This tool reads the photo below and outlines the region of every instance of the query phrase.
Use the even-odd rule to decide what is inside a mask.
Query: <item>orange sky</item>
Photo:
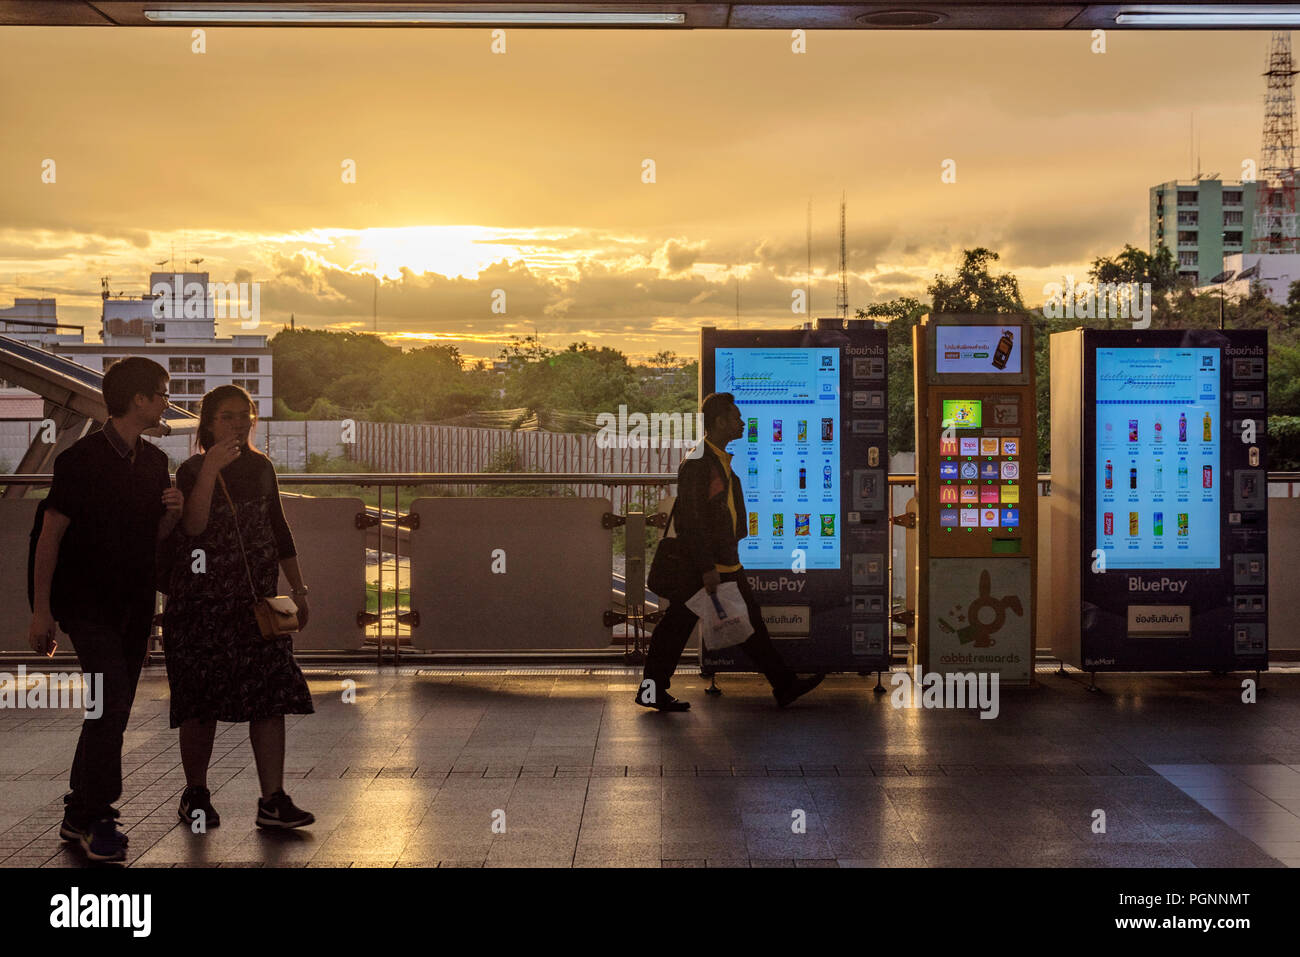
[[[60,319],[98,333],[100,276],[118,291],[142,293],[155,260],[200,256],[213,279],[261,281],[262,321],[272,333],[293,313],[301,326],[371,329],[373,272],[380,272],[379,331],[401,342],[451,341],[468,357],[493,357],[510,334],[537,331],[554,348],[580,338],[643,358],[663,348],[694,356],[701,324],[736,324],[736,280],[743,325],[792,326],[791,290],[806,283],[806,203],[813,202],[813,312],[832,315],[838,278],[838,201],[847,192],[851,306],[922,291],[935,272],[952,270],[963,245],[998,249],[1030,304],[1043,301],[1042,283],[1085,272],[1092,257],[1147,242],[1147,187],[1191,174],[1189,119],[1196,113],[1202,171],[1236,179],[1260,146],[1267,33],[1110,33],[1102,55],[1084,32],[812,32],[800,56],[782,31],[507,31],[506,54],[493,55],[489,30],[208,30],[205,54],[192,53],[189,30],[7,28],[0,31],[0,183],[0,306],[17,296],[56,296]],[[356,161],[357,183],[341,182],[343,160]],[[945,159],[956,161],[957,182],[940,182]],[[56,161],[56,183],[40,182],[45,159]],[[656,183],[641,182],[644,159],[655,160]],[[492,294],[505,290],[506,314],[492,314]]]

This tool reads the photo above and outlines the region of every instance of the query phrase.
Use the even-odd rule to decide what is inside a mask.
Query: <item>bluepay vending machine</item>
[[[738,544],[740,563],[762,607],[765,623],[783,660],[798,672],[877,671],[890,667],[888,576],[889,541],[887,353],[886,332],[868,321],[821,319],[816,327],[797,330],[724,330],[706,327],[701,335],[700,394],[731,392],[746,424],[745,435],[726,447],[744,491],[748,536]],[[701,651],[702,673],[757,670],[740,647]]]
[[[912,604],[915,614],[910,663],[931,674],[997,672],[1002,683],[1029,684],[1033,678],[1037,568],[1037,456],[1033,326],[1026,315],[935,315],[927,316],[913,329],[917,476],[917,545]]]
[[[1267,339],[1264,330],[1152,330],[1114,331],[1081,329],[1051,336],[1053,655],[1086,671],[1209,670],[1263,670],[1267,668],[1267,482],[1264,435],[1267,412]]]

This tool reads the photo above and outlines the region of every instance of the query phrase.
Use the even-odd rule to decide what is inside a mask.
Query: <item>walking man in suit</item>
[[[700,584],[712,595],[723,581],[735,581],[748,609],[754,633],[740,646],[768,679],[778,704],[784,707],[822,682],[823,674],[800,679],[783,661],[774,647],[757,602],[739,561],[738,542],[747,535],[742,486],[730,465],[732,456],[723,450],[728,443],[744,435],[744,422],[731,393],[712,393],[704,399],[701,408],[705,429],[702,454],[686,458],[679,467],[676,512],[673,522],[682,545],[700,573]],[[644,679],[634,698],[639,705],[663,711],[687,711],[690,704],[668,694],[671,677],[698,618],[683,602],[673,601],[651,636],[644,669]]]

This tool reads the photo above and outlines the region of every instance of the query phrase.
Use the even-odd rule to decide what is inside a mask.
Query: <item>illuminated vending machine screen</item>
[[[993,428],[998,407],[996,403],[987,411],[983,399],[953,398],[941,400],[941,435],[939,439],[939,527],[946,532],[983,529],[990,532],[1018,534],[1020,525],[1021,452],[1019,435],[1000,428],[990,435],[984,431]]]
[[[790,569],[794,550],[803,550],[807,569],[837,569],[841,568],[840,391],[840,353],[836,348],[717,348],[715,352],[716,391],[733,393],[745,423],[745,434],[725,449],[734,456],[732,466],[744,488],[749,537],[740,542],[741,562],[750,569]]]
[[[943,374],[1017,374],[1021,372],[1021,345],[1016,336],[1017,329],[993,325],[953,325],[942,324],[934,326],[936,372]]]
[[[1220,568],[1220,389],[1220,350],[1213,348],[1133,348],[1099,348],[1096,353],[1096,547],[1105,552],[1107,568],[1177,569]]]

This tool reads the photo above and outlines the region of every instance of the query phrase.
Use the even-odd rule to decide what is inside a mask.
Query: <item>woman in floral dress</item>
[[[201,810],[205,828],[220,824],[206,782],[217,722],[247,722],[261,788],[256,825],[277,828],[300,827],[314,822],[314,816],[296,807],[284,791],[285,714],[310,714],[314,711],[307,683],[294,659],[291,636],[263,637],[254,612],[254,599],[276,596],[279,572],[283,571],[298,607],[300,628],[306,626],[309,610],[292,536],[284,517],[271,460],[250,444],[257,411],[248,393],[236,385],[222,385],[202,398],[198,436],[203,452],[188,459],[177,471],[177,484],[186,498],[182,519],[174,535],[168,597],[163,619],[164,650],[171,694],[170,725],[180,729],[180,748],[187,784],[177,812],[182,821],[193,824]],[[202,564],[193,556],[201,548]]]

